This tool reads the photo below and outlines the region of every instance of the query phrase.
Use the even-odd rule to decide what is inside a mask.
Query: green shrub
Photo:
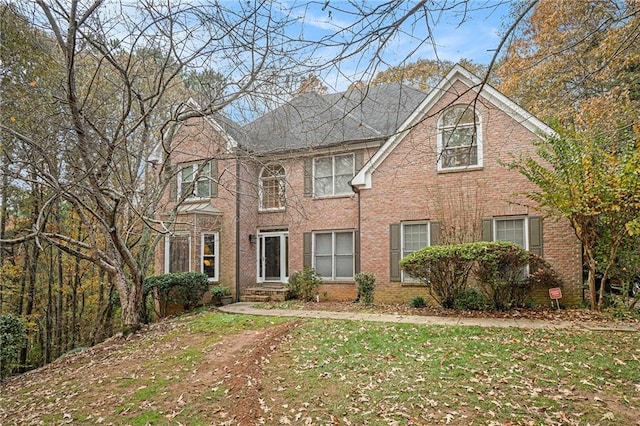
[[[376,279],[375,275],[373,273],[365,272],[360,272],[355,275],[355,280],[357,284],[358,293],[361,301],[366,305],[371,305],[373,304]]]
[[[200,304],[203,296],[209,289],[209,284],[207,275],[203,273],[191,272],[179,272],[159,275],[148,277],[144,282],[144,297],[145,301],[151,292],[156,291],[160,304],[160,312],[156,314],[162,316],[166,311],[167,304],[175,304],[180,305],[185,309],[190,309]]]
[[[411,253],[400,261],[400,265],[405,273],[424,282],[430,294],[441,307],[452,308],[458,295],[467,288],[468,277],[474,264],[478,243],[465,243],[465,244],[429,246]]]
[[[426,307],[426,303],[425,299],[421,296],[416,296],[409,300],[409,305],[414,308],[422,308]]]
[[[210,288],[210,293],[212,298],[220,297],[229,296],[231,295],[231,291],[229,287],[220,285],[215,285]]]
[[[531,287],[551,288],[558,287],[563,287],[563,283],[562,279],[546,260],[543,259],[539,256],[529,252],[529,275],[528,277]]]
[[[560,278],[546,261],[513,243],[498,241],[430,246],[416,251],[401,260],[400,264],[405,273],[425,283],[430,294],[439,305],[445,308],[453,308],[460,298],[466,299],[468,295],[461,296],[468,287],[468,279],[470,272],[474,273],[480,291],[487,300],[483,302],[501,310],[523,305],[533,286],[553,287],[562,285]]]
[[[513,243],[501,241],[485,243],[483,248],[476,254],[477,264],[474,272],[479,288],[487,299],[491,301],[497,310],[506,310],[523,304],[531,289],[530,281],[527,276],[527,266],[531,255],[523,248]]]
[[[18,318],[12,315],[9,314],[5,315],[0,315],[0,382],[11,373],[16,366],[19,359],[20,350],[26,342],[26,328],[23,322]]]
[[[527,251],[516,244],[500,241],[486,244],[484,248],[477,253],[477,266],[474,272],[479,286],[483,293],[493,304],[496,309],[503,310],[519,307],[524,305],[532,289],[537,286],[549,288],[562,286],[562,281],[559,276],[544,259]]]
[[[312,301],[317,291],[317,289],[322,283],[320,276],[316,274],[312,268],[305,267],[302,272],[295,272],[289,277],[289,281],[287,285],[289,292],[289,297],[306,301]]]
[[[461,310],[467,310],[480,311],[485,310],[489,307],[486,299],[476,288],[470,287],[464,290],[458,294],[454,302],[454,308]]]

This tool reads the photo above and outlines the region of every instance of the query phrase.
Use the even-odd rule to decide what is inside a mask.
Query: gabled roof
[[[220,134],[226,143],[226,147],[229,151],[243,144],[247,137],[242,130],[241,127],[221,113],[216,113],[202,116],[207,124],[208,124]],[[158,142],[152,150],[149,156],[148,161],[152,163],[160,163],[163,159],[163,154],[162,143]],[[184,111],[190,108],[199,111],[200,107],[193,98],[189,98],[184,104],[180,106],[178,112]],[[174,135],[185,122],[181,120],[172,130]]]
[[[244,147],[257,154],[269,154],[309,148],[319,148],[372,140],[384,140],[394,133],[397,129],[426,97],[426,93],[398,84],[388,84],[323,96],[314,92],[304,93],[284,105],[246,125],[243,129],[247,136]]]
[[[444,95],[448,93],[456,82],[461,82],[484,100],[492,104],[504,112],[533,133],[541,135],[554,133],[552,129],[548,126],[488,84],[483,84],[481,79],[459,65],[455,65],[451,70],[399,127],[397,132],[389,137],[388,139],[353,178],[352,185],[364,188],[370,188],[372,174],[417,123],[423,120],[433,107]]]

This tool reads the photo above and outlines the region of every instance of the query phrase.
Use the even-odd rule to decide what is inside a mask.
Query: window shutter
[[[354,269],[356,274],[360,272],[361,272],[360,257],[360,232],[358,231],[354,231]]]
[[[210,185],[210,197],[214,198],[218,196],[218,159],[214,159],[210,161],[210,169],[209,167],[210,173],[209,179]]]
[[[433,245],[437,245],[441,244],[441,223],[436,221],[432,221],[431,223],[430,221],[430,236],[429,234],[430,239],[429,244],[433,246]]]
[[[303,172],[304,176],[304,188],[303,195],[306,197],[311,197],[313,193],[313,158],[308,158],[304,160]]]
[[[529,251],[541,257],[543,256],[543,246],[542,223],[542,217],[533,216],[529,218]]]
[[[312,235],[309,231],[303,234],[303,267],[307,268],[312,268]]]
[[[175,167],[171,166],[170,166],[167,173],[171,175],[169,186],[169,197],[171,201],[176,201],[178,198],[177,194],[178,178],[178,174],[173,172],[175,172]]]
[[[483,219],[482,222],[482,241],[493,241],[493,219]]]
[[[363,164],[363,151],[359,151],[355,153],[354,158],[354,167],[355,173],[359,173],[357,172],[362,168]]]
[[[394,224],[390,224],[390,235],[389,239],[390,249],[390,281],[401,281],[401,274],[399,262],[401,253],[400,240],[401,225],[398,223]]]

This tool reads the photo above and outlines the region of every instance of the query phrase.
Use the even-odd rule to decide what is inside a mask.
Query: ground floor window
[[[219,241],[217,233],[203,233],[201,239],[201,271],[206,274],[210,281],[218,281],[219,261]]]
[[[187,234],[175,234],[165,236],[165,273],[184,272],[188,272],[190,269],[190,236]]]
[[[493,228],[494,232],[493,241],[507,241],[518,245],[527,250],[529,250],[527,220],[523,217],[518,217],[516,218],[511,217],[507,218],[494,218]],[[522,276],[525,277],[529,274],[529,267],[527,264],[522,271]]]
[[[514,243],[528,250],[527,227],[527,222],[523,216],[518,218],[494,218],[494,232],[493,241],[506,241]]]
[[[315,272],[323,278],[329,280],[336,280],[345,279],[352,280],[354,275],[354,235],[353,231],[330,231],[328,232],[315,232],[313,235],[313,265]]]
[[[430,245],[429,224],[428,222],[404,222],[400,224],[402,228],[401,237],[401,245],[402,251],[401,256],[402,258],[418,250]],[[417,282],[418,280],[403,272],[402,277],[402,282]]]

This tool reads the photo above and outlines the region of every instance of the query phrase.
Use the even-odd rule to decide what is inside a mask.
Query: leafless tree
[[[120,296],[124,333],[134,331],[140,326],[143,280],[153,261],[155,247],[166,228],[157,221],[163,195],[174,175],[169,141],[177,124],[189,118],[218,112],[233,102],[244,98],[276,93],[298,72],[300,44],[286,34],[293,19],[270,2],[195,5],[191,2],[123,2],[74,0],[66,2],[39,0],[22,6],[22,13],[55,41],[56,52],[52,57],[62,74],[52,97],[36,100],[32,110],[42,108],[53,113],[48,119],[57,137],[53,143],[15,125],[2,125],[3,134],[15,139],[28,150],[29,156],[20,160],[33,172],[28,175],[17,173],[15,178],[36,182],[47,190],[33,228],[7,242],[14,243],[31,239],[40,243],[45,241],[79,258],[95,263],[110,276]],[[194,71],[215,73],[221,78],[218,90],[202,108],[197,109],[186,103],[185,74]],[[85,238],[80,239],[70,230],[48,226],[46,219],[61,202],[77,215],[83,226]],[[160,145],[163,158],[155,171],[148,161],[150,153]],[[175,212],[167,220],[175,219]]]

